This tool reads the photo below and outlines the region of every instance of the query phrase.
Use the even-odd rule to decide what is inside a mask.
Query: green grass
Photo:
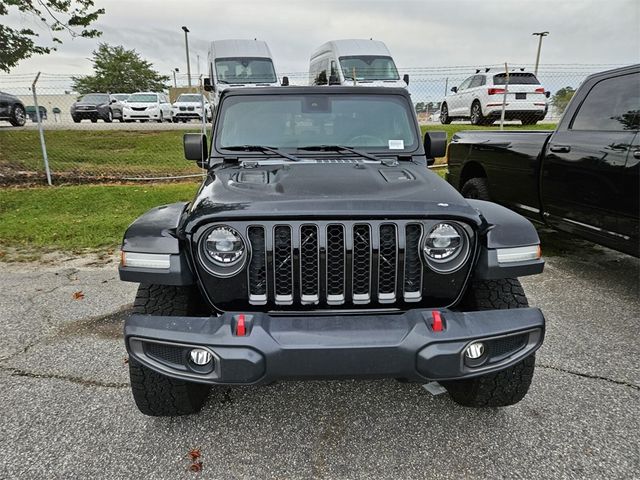
[[[108,249],[115,247],[120,243],[126,227],[137,217],[152,207],[178,201],[190,200],[198,189],[198,183],[168,184],[91,186],[45,187],[0,190],[0,246],[25,250],[49,251],[54,250],[72,251]]]
[[[143,174],[176,175],[198,173],[202,171],[193,162],[185,161],[182,144],[183,130],[153,131],[98,130],[49,130],[45,135],[50,166],[54,176],[66,172],[74,172],[85,175],[125,175],[138,176]],[[35,171],[40,172],[44,170],[41,150],[37,130],[1,130],[0,135],[0,168],[9,167],[13,170]]]
[[[468,124],[450,124],[448,125],[436,124],[434,125],[422,125],[421,130],[423,134],[427,131],[446,131],[448,140],[458,131],[467,130],[499,130],[499,125],[495,124],[490,126],[476,126]],[[511,124],[505,125],[505,130],[554,130],[557,124],[543,124],[541,123],[536,125],[529,125],[525,126],[518,124]]]

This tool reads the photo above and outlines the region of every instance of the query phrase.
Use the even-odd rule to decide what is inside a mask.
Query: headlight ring
[[[221,277],[226,277],[235,275],[243,268],[249,256],[248,245],[242,235],[234,229],[230,227],[222,225],[218,225],[213,227],[204,233],[199,242],[200,259],[205,268],[215,275]]]
[[[463,266],[469,256],[470,248],[470,242],[468,234],[463,227],[453,222],[439,222],[432,227],[424,237],[421,245],[423,258],[425,262],[430,268],[438,273],[453,273]]]

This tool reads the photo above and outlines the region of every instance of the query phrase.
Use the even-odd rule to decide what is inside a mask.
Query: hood
[[[427,217],[472,219],[476,223],[480,222],[478,214],[456,190],[436,174],[424,166],[408,161],[402,161],[396,166],[387,166],[376,163],[357,163],[353,160],[333,159],[246,168],[238,165],[226,166],[210,172],[197,197],[190,207],[190,215],[185,230],[189,233],[201,223],[214,219],[237,218],[334,218]]]
[[[100,106],[107,105],[107,102],[85,102],[79,101],[73,103],[73,106],[77,108],[78,107],[96,107]]]

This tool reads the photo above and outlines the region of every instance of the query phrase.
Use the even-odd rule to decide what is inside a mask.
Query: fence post
[[[45,141],[41,116],[37,99],[36,84],[40,76],[41,72],[38,72],[36,76],[32,85],[32,91],[33,95],[37,121],[38,122],[40,142],[43,155],[45,169],[47,178],[47,182],[49,186],[52,186],[51,174],[49,166],[48,158]]]
[[[507,62],[505,62],[505,76],[506,74],[505,82],[505,86],[503,96],[503,100],[501,112],[500,125],[501,132],[504,128],[505,111],[506,107],[506,101],[509,83],[509,74]]]

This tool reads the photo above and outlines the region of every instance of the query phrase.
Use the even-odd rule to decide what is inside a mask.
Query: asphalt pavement
[[[545,274],[522,279],[531,304],[541,307],[547,318],[547,340],[538,355],[535,377],[529,395],[515,407],[480,411],[456,406],[446,394],[433,396],[420,385],[386,381],[283,382],[263,387],[216,388],[201,415],[169,419],[145,417],[136,410],[129,390],[125,348],[122,341],[122,324],[133,300],[136,286],[118,281],[114,260],[106,263],[95,258],[58,259],[52,264],[0,263],[0,406],[0,478],[123,478],[211,478],[222,479],[259,478],[480,478],[484,479],[575,478],[639,478],[640,466],[640,345],[640,260],[547,232],[542,241],[548,253]],[[191,472],[188,451],[199,448],[202,472]]]

